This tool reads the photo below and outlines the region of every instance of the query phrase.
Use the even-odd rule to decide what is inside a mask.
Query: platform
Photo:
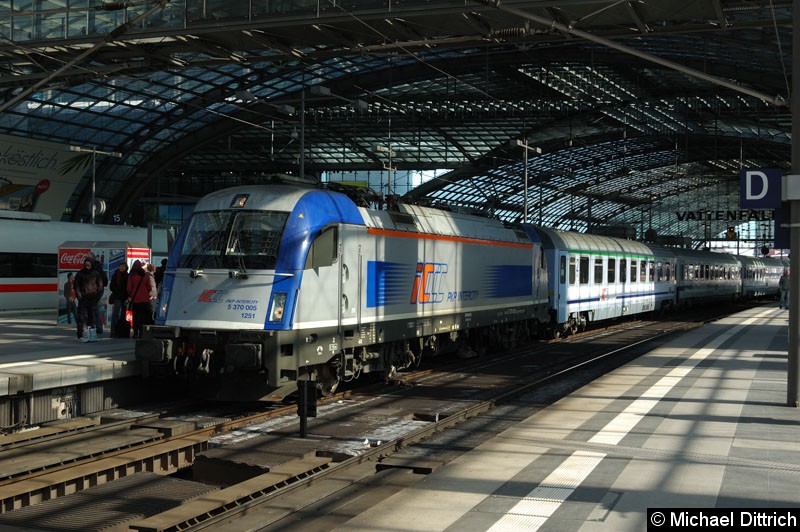
[[[338,527],[337,532],[375,530],[483,532],[487,531],[640,532],[648,529],[647,509],[659,508],[800,508],[800,409],[787,407],[787,311],[771,305],[754,308],[686,333],[562,399]]]
[[[109,338],[107,329],[97,342],[83,343],[77,339],[75,325],[57,325],[55,312],[49,313],[0,313],[0,397],[22,393],[28,393],[101,381],[135,376],[140,373],[134,358],[134,340]]]

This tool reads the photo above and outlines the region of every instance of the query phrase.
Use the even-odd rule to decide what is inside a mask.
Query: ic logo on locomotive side
[[[204,289],[198,298],[197,301],[203,303],[215,303],[220,302],[227,291],[224,291],[209,289],[205,290]]]
[[[410,303],[415,304],[419,303],[423,304],[438,303],[443,302],[445,294],[441,289],[443,278],[446,274],[448,270],[447,264],[441,263],[418,263],[412,290]]]

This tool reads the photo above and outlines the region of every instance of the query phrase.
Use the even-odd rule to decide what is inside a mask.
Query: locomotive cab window
[[[184,243],[182,247],[178,267],[190,268],[221,267],[221,255],[226,240],[225,236],[231,217],[231,213],[226,211],[216,211],[214,212],[203,212],[195,213],[191,218]]]
[[[288,216],[286,212],[264,211],[246,211],[237,212],[231,226],[226,253],[226,266],[231,267],[243,267],[247,269],[274,269],[276,264],[281,236]]]
[[[288,215],[284,212],[260,211],[212,211],[196,213],[191,219],[179,261],[178,267],[193,268],[271,269],[275,267],[279,244]]]
[[[327,266],[331,266],[336,260],[338,247],[338,229],[335,227],[329,227],[322,231],[314,240],[309,249],[305,265],[305,269],[314,269]]]

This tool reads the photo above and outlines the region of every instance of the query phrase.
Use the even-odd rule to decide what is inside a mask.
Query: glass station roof
[[[370,171],[449,170],[407,194],[407,200],[478,211],[510,221],[523,221],[527,209],[529,221],[565,229],[642,235],[645,229],[699,241],[723,231],[728,222],[702,224],[677,217],[676,212],[738,209],[738,171],[743,168],[789,168],[791,119],[787,105],[791,56],[791,1],[655,0],[646,3],[579,1],[512,1],[504,3],[407,0],[362,1],[148,0],[117,2],[90,0],[7,0],[0,5],[0,133],[122,153],[124,157],[99,159],[97,194],[124,216],[147,198],[190,198],[214,188],[276,172],[311,174]],[[85,216],[89,200],[89,174],[70,198],[71,220]]]

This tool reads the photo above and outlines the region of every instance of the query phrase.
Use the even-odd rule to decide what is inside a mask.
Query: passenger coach
[[[657,310],[665,310],[675,304],[675,253],[665,248],[654,248],[639,242],[586,234],[567,232],[539,227],[532,227],[532,238],[542,243],[550,273],[549,285],[550,303],[554,315],[551,333],[555,336],[583,330],[590,322]]]

